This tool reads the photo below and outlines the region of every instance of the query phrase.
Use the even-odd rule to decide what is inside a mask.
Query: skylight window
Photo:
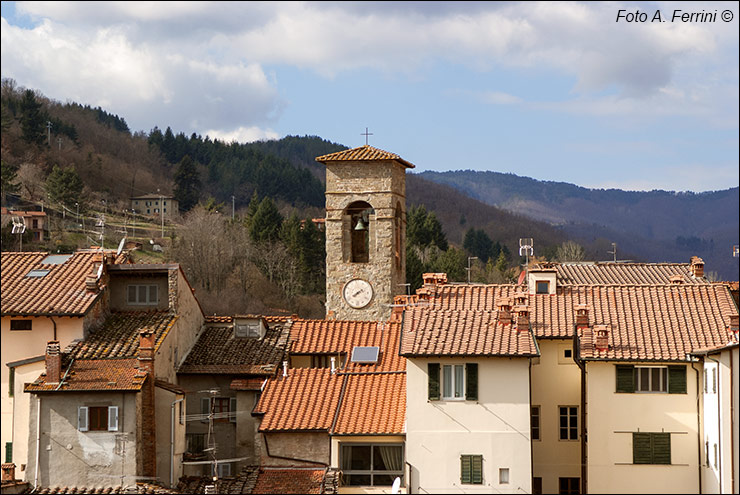
[[[65,254],[61,255],[49,255],[42,260],[40,264],[59,265],[65,263],[73,255],[69,254]]]
[[[25,278],[41,278],[45,276],[49,273],[50,270],[46,269],[36,269],[29,271]]]
[[[363,346],[358,346],[353,348],[352,354],[351,361],[357,363],[375,363],[378,361],[379,351],[379,347],[375,346],[361,347]]]

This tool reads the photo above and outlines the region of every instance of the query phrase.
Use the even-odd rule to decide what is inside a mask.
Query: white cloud
[[[270,129],[263,129],[253,126],[251,127],[239,127],[230,131],[216,130],[213,129],[205,131],[204,135],[208,136],[212,139],[218,139],[224,142],[229,143],[235,141],[241,143],[251,142],[265,140],[273,140],[281,138],[277,133]]]

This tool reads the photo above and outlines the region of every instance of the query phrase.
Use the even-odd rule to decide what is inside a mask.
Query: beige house
[[[179,203],[174,197],[156,194],[145,194],[147,195],[136,196],[131,198],[131,209],[135,214],[156,217],[162,217],[170,219],[179,215]]]
[[[2,206],[2,225],[4,226],[16,219],[22,222],[27,232],[32,232],[32,241],[37,242],[41,242],[45,240],[44,232],[46,229],[47,216],[45,212],[41,211],[32,211],[10,210]]]

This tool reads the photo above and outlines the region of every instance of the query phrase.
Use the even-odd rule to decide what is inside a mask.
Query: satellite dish
[[[392,485],[391,494],[398,494],[400,493],[400,489],[401,481],[400,477],[396,477]]]
[[[97,271],[96,278],[99,280],[101,278],[103,271],[103,264],[101,263]]]
[[[116,253],[116,256],[120,255],[123,249],[124,245],[126,241],[126,237],[123,237],[120,242]]]

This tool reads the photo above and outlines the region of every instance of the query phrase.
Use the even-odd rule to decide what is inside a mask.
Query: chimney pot
[[[514,305],[517,306],[525,306],[527,305],[527,301],[528,295],[526,292],[518,292],[514,294]]]
[[[16,465],[13,463],[2,463],[2,482],[11,482],[15,481],[15,469]]]
[[[529,331],[529,310],[527,306],[519,305],[514,308],[514,312],[517,314],[516,325],[516,332],[524,332]]]
[[[605,325],[596,325],[594,328],[594,345],[597,350],[603,351],[608,350],[609,328]]]
[[[153,362],[154,358],[154,333],[146,327],[139,330],[139,344],[138,359],[140,368],[153,375],[154,370],[154,366]]]
[[[288,374],[288,361],[283,361],[283,377],[286,378],[287,378]]]
[[[692,275],[696,278],[700,278],[704,276],[704,263],[703,259],[696,256],[692,256],[691,261],[690,259]]]
[[[511,309],[512,306],[510,298],[500,298],[497,303],[498,309],[498,313],[497,318],[500,323],[505,324],[510,324],[512,320]]]
[[[574,307],[576,314],[576,328],[587,328],[589,325],[589,315],[588,317],[589,309],[586,304],[576,304]]]
[[[48,384],[55,384],[60,382],[61,376],[61,351],[59,341],[50,341],[47,343],[46,354],[46,378],[45,382]]]
[[[682,276],[678,274],[674,274],[676,275],[672,275],[669,279],[670,283],[673,284],[678,285],[683,283],[684,281]]]

